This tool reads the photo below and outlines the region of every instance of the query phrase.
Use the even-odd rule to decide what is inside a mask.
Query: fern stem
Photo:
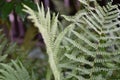
[[[49,54],[49,63],[53,73],[55,80],[60,80],[60,75],[59,71],[55,62],[56,62],[53,56],[53,52],[52,54]]]
[[[60,73],[57,66],[57,62],[55,58],[53,47],[52,45],[53,45],[50,37],[47,31],[44,32],[46,33],[42,32],[42,35],[47,48],[47,52],[49,57],[49,61],[50,67],[54,76],[55,80],[60,80]]]
[[[52,74],[50,67],[51,66],[48,66],[46,76],[46,80],[51,80]]]

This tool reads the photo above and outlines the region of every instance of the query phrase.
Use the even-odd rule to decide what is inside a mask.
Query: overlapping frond
[[[9,41],[6,37],[3,32],[3,30],[0,30],[0,80],[36,80],[36,78],[34,78],[34,74],[33,74],[30,76],[28,72],[19,60],[18,63],[14,61],[11,62],[9,60],[8,56],[10,55],[12,58],[11,54],[14,55],[17,53],[21,53],[22,51],[21,49],[20,51],[20,47],[18,51],[18,47],[16,43],[9,42]],[[8,63],[6,62],[10,62],[11,63]]]
[[[79,15],[75,15],[74,17],[64,16],[63,16],[64,18],[72,23],[76,24],[76,27],[71,31],[72,33],[70,37],[66,37],[65,39],[69,44],[70,42],[69,46],[74,46],[74,48],[78,48],[76,50],[78,51],[74,52],[73,51],[73,50],[66,52],[65,57],[62,59],[68,61],[72,61],[75,63],[64,63],[64,64],[68,64],[66,65],[61,66],[61,68],[63,68],[65,73],[68,72],[70,73],[65,76],[67,79],[64,80],[68,80],[72,79],[77,80],[107,80],[111,79],[111,75],[108,76],[109,72],[112,72],[112,76],[116,70],[119,70],[119,65],[118,67],[120,56],[120,49],[119,45],[120,41],[120,35],[118,35],[119,31],[120,31],[120,27],[118,26],[120,23],[118,19],[118,18],[120,14],[117,5],[113,5],[110,3],[109,2],[107,6],[101,7],[97,4],[96,4],[97,6],[93,9],[86,7],[84,11],[85,11],[83,15],[83,13],[79,13]],[[68,67],[66,66],[69,65],[74,65],[74,67],[72,66]],[[119,79],[118,77],[114,77],[113,79]],[[72,77],[68,77],[66,76],[71,76],[72,73],[73,74]],[[62,63],[60,64],[62,65]],[[76,54],[78,55],[75,55]],[[82,69],[84,70],[81,70]],[[80,78],[81,77],[83,78]]]
[[[25,67],[24,67],[20,61],[18,63],[14,61],[12,61],[12,65],[1,63],[0,64],[1,68],[0,71],[0,80],[36,80],[32,77],[34,77],[34,75],[30,76],[28,72]]]

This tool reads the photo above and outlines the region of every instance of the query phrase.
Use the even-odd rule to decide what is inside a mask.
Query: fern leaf
[[[56,16],[53,15],[52,19],[51,28],[51,32],[52,36],[51,37],[53,42],[55,40],[57,33],[58,27],[57,22],[58,24],[58,15]]]
[[[71,60],[75,61],[76,62],[84,63],[87,64],[91,66],[92,66],[94,65],[90,62],[86,60],[85,59],[84,57],[76,58],[75,56],[66,54],[64,55]]]
[[[55,46],[55,52],[54,53],[56,54],[60,45],[61,41],[68,31],[72,29],[74,25],[75,24],[72,24],[70,25],[64,29],[65,30],[61,32],[56,39],[54,44]]]
[[[86,8],[86,14],[80,17],[79,19],[76,19],[77,18],[71,17],[71,18],[76,19],[76,20],[73,21],[71,21],[68,19],[68,21],[73,22],[70,24],[75,23],[77,26],[75,26],[74,30],[71,31],[72,32],[68,39],[68,37],[65,38],[66,41],[69,43],[70,43],[69,46],[75,47],[72,49],[77,48],[76,50],[76,52],[74,52],[71,50],[69,52],[66,52],[65,56],[67,57],[67,62],[69,59],[71,62],[73,61],[74,63],[70,63],[68,64],[66,63],[66,66],[63,67],[66,67],[65,69],[70,69],[71,71],[68,71],[70,74],[73,74],[73,72],[75,72],[74,74],[75,76],[72,76],[72,79],[74,77],[75,78],[75,80],[80,80],[76,78],[75,76],[80,76],[81,77],[82,76],[83,77],[83,74],[86,75],[86,76],[84,76],[84,79],[88,79],[88,80],[96,80],[96,79],[101,80],[102,78],[103,80],[107,80],[108,78],[106,78],[106,75],[103,74],[104,73],[107,74],[109,71],[112,71],[113,74],[113,71],[115,71],[115,70],[119,70],[119,68],[115,66],[117,66],[117,64],[119,64],[119,62],[117,62],[120,56],[119,56],[119,40],[120,38],[119,38],[120,36],[119,35],[115,35],[118,34],[119,31],[119,27],[116,26],[119,25],[119,20],[117,19],[120,13],[119,14],[118,7],[111,4],[108,4],[107,6],[101,7],[97,4],[96,8],[94,9],[94,11],[89,8]],[[74,65],[74,68],[78,67],[82,69],[84,67],[85,68],[85,72],[81,70],[83,72],[83,74],[81,74],[79,72],[80,69],[78,70],[78,73],[76,74],[77,70],[73,69],[73,67],[67,67],[67,65]],[[77,64],[76,65],[74,63],[78,63],[80,65],[78,66]],[[88,69],[88,75],[86,75],[86,73],[85,72],[87,72]],[[89,70],[91,70],[89,74]],[[79,20],[78,22],[77,20]],[[74,22],[74,21],[76,21],[76,22]],[[115,49],[113,50],[113,48]],[[85,66],[83,66],[84,64]],[[88,78],[87,76],[89,76]],[[69,78],[71,78],[70,76]],[[79,18],[79,15],[78,15]],[[113,63],[116,62],[116,63]]]
[[[85,42],[90,46],[96,49],[97,46],[91,42],[86,38],[78,33],[74,31],[72,31],[74,35],[75,34],[79,39],[81,39]]]
[[[19,66],[16,62],[12,61],[13,65],[15,68],[14,68],[11,66],[7,64],[1,63],[0,64],[0,65],[4,68],[0,69],[1,76],[0,74],[0,79],[5,80],[31,80],[30,77],[30,76],[27,71],[23,66],[20,61],[19,64],[20,64]]]
[[[68,38],[65,39],[68,41],[76,47],[84,52],[89,55],[93,57],[94,57],[94,54],[90,51],[86,49],[77,43],[75,41]]]

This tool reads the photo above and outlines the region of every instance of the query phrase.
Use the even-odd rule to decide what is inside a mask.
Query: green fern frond
[[[34,80],[36,79],[32,79],[32,78],[27,71],[20,61],[18,63],[14,61],[12,61],[12,63],[13,65],[6,64],[2,63],[0,63],[0,65],[2,68],[1,67],[0,72],[1,76],[0,74],[0,80]]]
[[[96,49],[97,46],[95,46],[97,45],[91,42],[86,38],[78,33],[74,31],[72,31],[74,35],[78,36],[77,37],[85,42],[90,46]]]
[[[29,14],[31,15],[28,18],[32,20],[32,23],[33,21],[35,25],[39,30],[43,37],[44,41],[46,45],[47,51],[49,58],[49,63],[55,78],[55,80],[61,80],[61,72],[59,68],[58,67],[59,60],[58,60],[60,48],[61,48],[61,43],[64,37],[67,33],[70,29],[71,30],[74,25],[75,24],[72,24],[67,27],[61,32],[59,34],[58,23],[58,15],[55,16],[54,14],[53,17],[51,17],[49,9],[48,10],[46,14],[45,13],[43,5],[42,5],[41,9],[38,5],[37,3],[38,8],[38,12],[33,11],[33,10],[28,7],[24,5],[24,7],[25,9],[23,10]]]
[[[16,57],[15,55],[20,53],[21,54],[23,53],[23,49],[22,51],[20,47],[18,48],[17,44],[9,41],[3,32],[3,30],[0,30],[0,80],[36,80],[36,78],[32,77],[35,75],[33,74],[30,76],[28,73],[28,72],[20,61],[17,62],[15,61],[10,62],[11,58],[12,58],[12,59]],[[17,58],[19,58],[20,60],[21,56],[22,55],[17,56]],[[23,59],[23,54],[22,57]],[[25,54],[24,55],[25,57]]]
[[[76,24],[75,28],[73,28],[71,36],[65,38],[68,43],[70,43],[69,46],[71,46],[71,45],[78,49],[79,54],[75,55],[73,55],[77,53],[72,53],[72,50],[65,54],[65,55],[70,61],[74,61],[75,62],[68,65],[75,65],[74,63],[78,63],[79,64],[75,66],[78,68],[84,67],[86,70],[86,72],[90,70],[92,70],[87,75],[83,72],[81,75],[79,71],[72,68],[67,68],[67,64],[65,70],[70,69],[68,72],[71,74],[74,72],[78,73],[72,77],[70,78],[74,80],[75,76],[79,76],[83,77],[83,80],[85,79],[92,80],[101,80],[101,79],[105,80],[109,80],[111,78],[106,77],[106,76],[109,71],[115,72],[113,71],[119,70],[119,66],[116,64],[120,64],[118,60],[120,59],[119,52],[120,47],[119,46],[120,40],[119,42],[120,37],[119,35],[115,35],[120,31],[120,27],[118,27],[116,26],[120,24],[118,18],[120,13],[116,5],[115,6],[110,3],[109,4],[103,7],[100,7],[98,4],[93,11],[89,8],[85,8],[86,12],[83,16],[75,15],[76,16],[72,17],[74,21],[69,20],[68,17],[65,16],[64,18],[69,21],[70,21],[72,25],[73,23]],[[79,17],[78,19],[74,18],[75,17]],[[76,37],[73,38],[74,34]],[[80,80],[76,78],[75,80]],[[68,75],[69,76],[68,74],[66,77],[66,79]],[[85,55],[84,56],[84,57],[81,56]],[[64,57],[63,61],[65,59]],[[114,76],[116,76],[115,74]],[[116,77],[115,79],[117,79]],[[77,20],[74,20],[75,19]],[[85,75],[87,76],[84,76]],[[97,77],[98,76],[100,77]]]
[[[0,56],[0,62],[4,61],[7,57],[9,55],[6,54],[2,56]]]
[[[13,43],[8,40],[3,32],[3,30],[1,30],[0,33],[0,55],[6,55],[14,53],[18,52],[17,51],[17,47],[18,47],[16,43]]]
[[[68,38],[65,39],[72,44],[77,48],[81,50],[86,53],[86,54],[91,56],[94,57],[95,57],[93,53],[92,55],[92,52],[80,45],[76,42],[75,41]]]

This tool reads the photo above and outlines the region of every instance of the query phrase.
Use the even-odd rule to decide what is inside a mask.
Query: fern
[[[0,70],[0,75],[1,73],[0,78],[0,80],[36,80],[34,77],[34,75],[30,76],[26,69],[19,60],[18,63],[14,61],[12,61],[12,65],[1,63],[0,64],[1,68],[2,67]]]
[[[5,60],[7,57],[8,56],[8,52],[12,52],[14,50],[9,49],[12,47],[13,49],[14,43],[13,45],[9,44],[8,45],[8,40],[6,39],[4,33],[3,35],[3,31],[4,30],[0,29],[0,62],[6,61]],[[7,46],[8,49],[6,49]]]
[[[20,61],[16,62],[12,60],[12,62],[8,61],[10,60],[9,56],[11,55],[11,57],[12,57],[16,54],[15,53],[22,53],[20,52],[19,52],[18,47],[16,44],[17,43],[11,43],[6,37],[3,32],[3,30],[0,30],[0,80],[36,80],[35,76],[33,75],[35,74],[31,74],[31,77],[29,74],[25,67],[24,67]],[[14,55],[12,54],[14,53]]]
[[[19,52],[17,44],[9,41],[6,37],[4,33],[3,34],[3,30],[0,30],[0,56],[4,55],[4,58],[6,56],[7,58],[7,55],[10,55],[17,52],[18,50]],[[3,59],[2,61],[4,61]],[[19,47],[19,49],[20,49],[20,48]]]
[[[47,52],[48,53],[50,66],[54,75],[55,79],[56,80],[61,80],[60,73],[60,71],[58,67],[59,62],[57,57],[58,57],[59,54],[57,53],[59,53],[60,45],[61,42],[66,33],[71,29],[73,24],[70,25],[64,29],[65,30],[59,33],[58,33],[57,29],[58,31],[58,15],[54,16],[53,14],[52,20],[51,22],[51,18],[49,9],[49,7],[47,12],[45,16],[45,14],[44,9],[42,4],[42,8],[39,8],[38,4],[37,3],[38,8],[38,12],[33,11],[33,10],[28,7],[24,5],[25,9],[23,10],[31,15],[27,18],[32,19],[32,22],[34,22],[35,26],[38,27],[39,30],[43,37],[45,44],[46,44]]]
[[[25,5],[24,6],[24,11],[30,14],[28,18],[32,20],[32,21],[39,30],[43,37],[47,49],[47,53],[49,57],[49,61],[50,67],[54,76],[55,80],[110,80],[111,77],[117,75],[113,75],[116,70],[119,70],[119,61],[120,55],[119,57],[120,51],[119,47],[120,49],[119,41],[120,37],[119,33],[120,27],[116,26],[120,23],[118,19],[119,13],[119,11],[116,5],[112,5],[111,3],[103,7],[101,7],[93,0],[95,4],[95,8],[89,6],[89,2],[85,0],[79,0],[80,2],[84,4],[84,9],[80,11],[74,16],[63,16],[66,20],[71,22],[71,24],[65,28],[62,32],[59,31],[58,20],[58,15],[51,17],[49,9],[49,7],[47,13],[45,13],[44,9],[42,4],[41,8],[40,8],[37,3],[38,9],[38,11],[34,11],[30,8]],[[119,77],[112,77],[115,79],[119,79]]]
[[[66,66],[69,65],[75,65],[73,68],[69,67],[61,66],[61,67],[66,69],[67,75],[67,76],[71,76],[67,79],[84,80],[110,80],[112,75],[112,80],[115,79],[119,79],[120,77],[113,77],[115,71],[118,70],[119,72],[119,65],[118,67],[120,56],[119,57],[120,52],[119,41],[120,37],[118,34],[120,30],[120,27],[116,26],[120,24],[119,20],[118,19],[120,12],[119,14],[119,10],[116,5],[112,5],[110,2],[107,6],[101,7],[96,3],[96,7],[93,9],[92,10],[88,7],[85,8],[85,12],[84,15],[79,17],[79,15],[77,15],[71,19],[71,17],[64,16],[65,19],[69,21],[71,20],[75,20],[70,22],[76,24],[75,28],[70,32],[72,32],[70,37],[67,37],[65,38],[68,43],[70,43],[69,46],[73,46],[78,49],[77,51],[79,52],[75,53],[71,53],[74,51],[72,50],[65,54],[65,59],[67,58],[68,61],[71,61],[75,63],[66,64]],[[111,75],[107,75],[111,72],[112,72]],[[72,37],[75,36],[74,38]],[[77,67],[78,69],[76,69]],[[69,72],[68,70],[69,68]],[[79,71],[77,70],[79,69]],[[80,18],[77,18],[78,17]],[[75,55],[76,54],[78,55]]]

